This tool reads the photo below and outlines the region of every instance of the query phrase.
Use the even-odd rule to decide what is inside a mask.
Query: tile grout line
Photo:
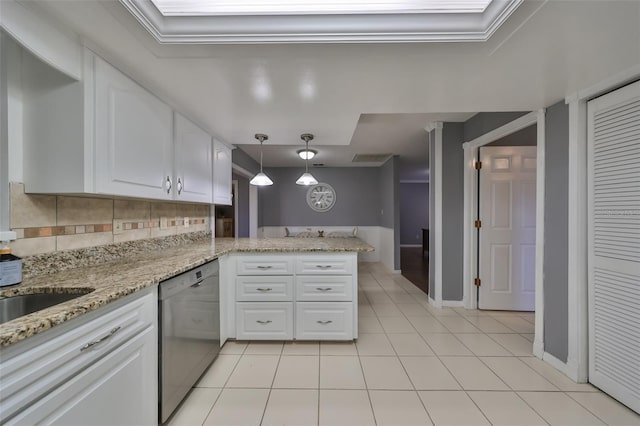
[[[282,354],[284,351],[284,342],[282,342],[282,347],[281,347],[277,365],[273,376],[271,385],[269,389],[269,390],[263,411],[259,424],[262,425],[264,421],[264,417],[268,406],[271,394],[277,375],[280,364],[282,358]],[[250,345],[247,345],[247,349],[248,347]],[[246,352],[246,347],[245,350]]]

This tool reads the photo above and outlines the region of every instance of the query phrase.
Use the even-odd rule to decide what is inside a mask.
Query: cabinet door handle
[[[321,321],[323,320],[319,320],[315,322],[319,323],[317,324],[326,325],[331,323],[334,321],[329,320]]]
[[[272,266],[264,266],[261,265],[257,266],[257,268],[263,270],[267,270],[272,268]]]
[[[264,321],[260,320],[255,321],[260,324],[266,324],[273,323],[271,322],[273,321],[269,320]]]
[[[263,292],[267,292],[272,291],[272,288],[258,288],[255,290]]]
[[[323,288],[318,287],[317,289],[316,287],[316,290],[324,292],[329,291],[333,290],[332,289],[331,287]]]
[[[121,328],[120,326],[113,328],[108,334],[98,339],[88,343],[84,345],[84,346],[80,348],[80,351],[83,351],[92,347],[108,339],[109,339],[118,332]]]
[[[170,176],[167,176],[166,178],[167,194],[170,194],[172,187],[172,182]]]
[[[324,270],[329,269],[333,266],[329,265],[316,265],[316,268],[322,269]]]
[[[180,195],[183,189],[183,185],[180,178],[178,178],[177,183],[177,187],[178,195]]]

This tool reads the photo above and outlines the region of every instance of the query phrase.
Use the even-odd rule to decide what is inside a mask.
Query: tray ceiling
[[[305,2],[289,0],[269,1],[244,0],[215,2],[202,0],[119,0],[152,35],[159,43],[238,44],[279,43],[380,43],[403,42],[455,42],[486,41],[517,8],[524,0],[428,0],[374,1],[354,0],[346,2],[319,0]]]

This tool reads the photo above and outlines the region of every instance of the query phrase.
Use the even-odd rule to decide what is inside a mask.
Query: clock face
[[[335,205],[336,197],[335,191],[331,185],[324,183],[319,183],[309,188],[307,192],[307,203],[312,209],[318,212],[324,212],[330,210]]]

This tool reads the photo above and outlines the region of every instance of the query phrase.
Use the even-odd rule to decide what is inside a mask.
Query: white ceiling
[[[284,154],[293,156],[302,145],[299,135],[308,131],[316,135],[313,145],[320,151],[318,160],[332,166],[351,158],[353,153],[382,150],[406,157],[427,149],[419,137],[422,128],[436,117],[445,120],[461,120],[478,111],[524,111],[538,109],[562,100],[565,96],[640,63],[640,2],[608,0],[580,1],[525,1],[487,42],[475,43],[353,44],[225,45],[160,45],[118,1],[35,0],[26,2],[46,11],[82,37],[83,42],[225,142],[239,146],[256,157],[253,135],[259,132],[268,134],[272,145],[294,145],[289,150],[265,145],[265,165],[284,164]],[[358,124],[363,113],[368,119]]]

